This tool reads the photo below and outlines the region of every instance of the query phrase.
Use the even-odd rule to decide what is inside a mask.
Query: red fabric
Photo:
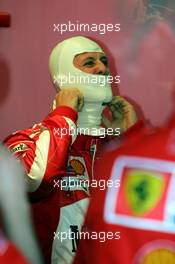
[[[27,173],[29,174],[32,167],[35,162],[37,167],[41,168],[46,165],[45,170],[43,175],[41,175],[41,183],[35,192],[29,192],[29,197],[32,204],[32,208],[35,228],[46,263],[50,263],[52,244],[53,238],[59,221],[60,207],[73,203],[89,196],[83,191],[60,192],[59,188],[54,186],[54,180],[57,181],[66,175],[68,177],[67,167],[68,157],[73,156],[77,157],[78,156],[82,157],[85,162],[89,177],[91,178],[92,164],[92,158],[90,152],[91,145],[93,144],[94,140],[101,142],[103,140],[94,138],[90,136],[78,136],[75,143],[72,146],[70,151],[71,140],[71,135],[68,134],[64,135],[54,134],[54,129],[59,129],[64,128],[68,130],[69,126],[64,117],[65,116],[73,120],[75,123],[77,116],[71,108],[65,107],[58,107],[42,121],[44,122],[35,125],[30,129],[18,131],[7,138],[4,142],[17,157],[21,159],[25,168]],[[37,143],[41,135],[45,130],[49,131],[49,149],[46,149],[43,142],[43,148],[48,151],[48,158],[46,164],[40,164],[38,160],[34,161],[37,156]],[[19,147],[20,144],[24,144],[25,148]],[[41,172],[36,170],[35,176]]]
[[[44,122],[35,125],[30,129],[18,131],[10,136],[5,140],[5,144],[20,158],[21,158],[28,175],[35,164],[35,172],[31,177],[40,176],[40,183],[37,189],[29,194],[32,206],[35,228],[45,260],[45,263],[50,263],[52,245],[53,237],[60,219],[60,207],[72,204],[82,199],[89,197],[89,193],[83,190],[60,191],[60,188],[54,186],[56,181],[60,180],[65,176],[71,176],[75,177],[88,175],[91,180],[92,166],[94,166],[92,155],[92,147],[96,144],[97,151],[95,155],[95,163],[96,161],[102,146],[107,139],[103,138],[89,136],[79,135],[73,145],[71,146],[72,139],[70,134],[63,135],[55,134],[53,129],[60,129],[64,128],[68,130],[69,126],[64,117],[65,116],[76,122],[77,115],[70,107],[58,107],[42,121]],[[45,131],[49,132],[49,145],[47,150],[44,142],[42,142],[42,148],[37,147],[38,142]],[[48,156],[45,164],[42,158],[37,158],[39,154],[43,154],[43,152],[48,152]],[[75,167],[73,171],[69,163],[69,171],[68,168],[68,159],[70,156],[74,163]],[[45,169],[42,176],[40,173],[44,166]],[[87,170],[85,175],[83,170]]]
[[[169,172],[169,161],[172,165],[175,161],[175,118],[173,118],[170,123],[164,128],[146,135],[136,142],[135,138],[120,148],[106,151],[101,160],[98,164],[96,178],[106,180],[110,180],[113,174],[114,179],[119,179],[122,172],[121,183],[118,193],[114,188],[114,195],[110,196],[110,203],[107,205],[107,197],[110,187],[103,191],[98,189],[94,190],[84,225],[89,233],[96,232],[111,232],[114,234],[120,231],[120,239],[108,239],[104,242],[100,242],[100,239],[82,239],[79,244],[78,250],[74,264],[105,263],[131,264],[146,263],[175,263],[175,233],[173,233],[175,229],[175,224],[172,219],[167,218],[168,199],[172,185],[172,180],[174,176],[173,167]],[[131,200],[131,196],[127,197],[128,193],[131,193],[131,189],[127,189],[128,183],[126,177],[129,166],[122,170],[115,170],[124,164],[123,161],[132,158],[132,161],[141,158],[142,163],[134,163],[133,168],[138,171],[140,165],[143,172],[147,171],[147,165],[153,164],[157,162],[159,165],[156,170],[148,171],[154,175],[153,179],[158,179],[164,182],[160,198],[155,203],[152,209],[146,210],[139,214],[135,214],[139,206],[133,210]],[[166,230],[163,226],[152,228],[144,221],[151,219],[165,224],[172,223],[170,230]],[[109,212],[115,212],[116,219],[109,219]],[[118,222],[121,216],[129,216],[125,222]],[[143,176],[147,181],[148,177],[140,174],[139,178]],[[154,191],[155,192],[161,189],[157,187]],[[156,172],[160,177],[154,177]],[[134,224],[129,220],[134,218]],[[107,216],[105,213],[106,208],[108,208]],[[162,169],[161,164],[164,164],[164,170]],[[139,220],[141,220],[142,227],[141,229]],[[154,188],[153,181],[150,186]],[[152,189],[150,188],[147,190],[151,193]],[[144,206],[139,209],[142,210]]]
[[[70,118],[74,123],[77,121],[78,115],[76,111],[71,108],[67,106],[60,106],[55,109],[54,114],[56,113],[56,114]]]
[[[29,264],[29,263],[20,253],[17,249],[11,242],[7,241],[5,237],[2,236],[2,234],[0,234],[0,264]]]

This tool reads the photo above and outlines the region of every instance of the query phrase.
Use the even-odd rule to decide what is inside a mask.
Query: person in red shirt
[[[93,188],[92,197],[82,229],[76,234],[75,238],[79,244],[74,264],[104,263],[131,264],[154,264],[164,263],[175,264],[175,177],[174,173],[175,169],[175,113],[171,113],[172,116],[171,121],[165,123],[163,128],[145,131],[143,127],[137,127],[137,134],[135,131],[128,137],[128,141],[121,145],[121,141],[112,141],[104,151],[104,155],[100,157],[97,164],[95,177],[103,188]],[[138,56],[133,56],[134,62],[130,64],[130,69],[139,70],[139,74],[135,80],[135,85],[140,85],[147,96],[150,104],[154,106],[155,113],[160,115],[157,105],[160,104],[167,116],[170,115],[170,109],[168,109],[168,104],[158,99],[157,91],[166,95],[170,95],[172,101],[175,72],[174,73],[175,60],[174,53],[175,45],[173,27],[164,19],[154,24],[151,28],[149,23],[149,31],[145,32],[143,26],[138,33],[144,38],[140,38],[138,43],[136,39],[131,40],[130,47],[134,44],[137,49],[135,51]],[[155,96],[152,97],[152,102],[149,95],[149,89]],[[156,84],[159,90],[155,89]],[[131,53],[135,54],[131,48]]]
[[[96,170],[96,178],[99,182],[102,181],[105,187],[102,191],[98,188],[94,189],[91,200],[86,219],[84,224],[85,228],[77,235],[76,239],[80,242],[74,264],[104,263],[141,264],[164,263],[175,264],[175,194],[174,190],[175,178],[174,172],[175,168],[175,113],[169,123],[163,128],[145,134],[141,128],[138,132],[139,138],[131,137],[129,142],[118,148],[113,141],[113,150],[108,149],[98,162]]]

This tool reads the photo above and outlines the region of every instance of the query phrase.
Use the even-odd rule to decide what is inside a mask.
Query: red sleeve
[[[72,127],[76,128],[77,113],[72,109],[66,106],[58,107],[50,114],[39,124],[35,124],[32,128],[24,130],[18,131],[9,136],[4,142],[13,153],[21,160],[27,173],[26,182],[27,180],[27,187],[29,192],[34,192],[40,188],[44,186],[48,186],[53,180],[56,176],[60,175],[67,161],[68,154],[69,148],[72,143],[73,136],[69,132]]]

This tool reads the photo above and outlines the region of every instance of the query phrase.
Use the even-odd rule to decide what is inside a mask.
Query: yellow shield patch
[[[125,179],[125,191],[124,189],[126,199],[128,204],[128,206],[132,212],[135,216],[142,216],[148,213],[153,209],[155,208],[161,197],[164,190],[165,185],[165,181],[161,174],[157,172],[144,170],[134,169],[130,169],[128,172],[127,176]]]

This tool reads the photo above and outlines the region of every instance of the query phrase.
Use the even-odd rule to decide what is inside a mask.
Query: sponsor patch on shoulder
[[[27,145],[23,143],[20,143],[18,144],[11,149],[11,152],[14,153],[22,152],[27,150],[28,148],[28,146]]]

